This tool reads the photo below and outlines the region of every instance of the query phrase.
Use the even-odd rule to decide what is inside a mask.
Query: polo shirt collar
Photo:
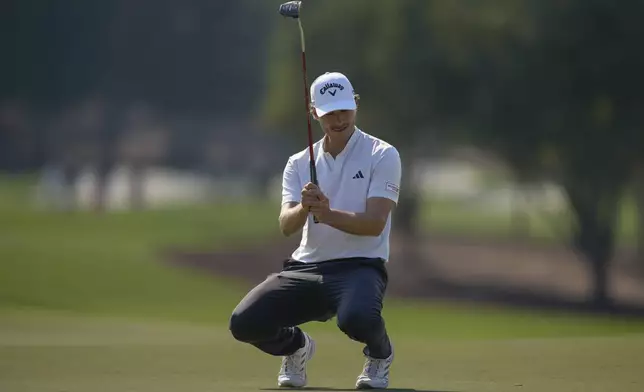
[[[337,155],[336,160],[346,155],[350,151],[351,151],[362,135],[362,131],[356,126],[354,126],[354,131],[347,142],[346,147]],[[323,137],[319,146],[319,154],[327,154],[324,148],[324,137]]]

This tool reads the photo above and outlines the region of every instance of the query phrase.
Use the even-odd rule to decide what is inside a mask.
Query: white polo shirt
[[[384,141],[361,131],[357,126],[345,148],[335,159],[323,149],[323,139],[314,144],[314,150],[319,187],[330,201],[330,208],[350,212],[365,213],[367,199],[373,197],[386,197],[398,204],[401,175],[401,159],[396,148]],[[352,235],[321,223],[317,224],[313,223],[313,215],[309,214],[308,219],[303,229],[300,245],[290,256],[295,260],[308,263],[343,258],[357,257],[389,259],[389,240],[391,228],[391,213],[382,232],[378,237]],[[308,148],[289,157],[283,173],[282,190],[282,203],[293,202],[301,202],[301,191],[310,180],[309,152]]]

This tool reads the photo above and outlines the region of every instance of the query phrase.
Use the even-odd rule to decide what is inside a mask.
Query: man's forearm
[[[295,205],[295,206],[288,209],[280,214],[279,220],[281,232],[287,237],[299,231],[305,224],[308,216],[308,211],[300,204]]]
[[[320,222],[347,233],[360,236],[377,236],[381,234],[386,224],[382,219],[370,215],[366,213],[356,213],[337,210],[332,209],[321,218]]]

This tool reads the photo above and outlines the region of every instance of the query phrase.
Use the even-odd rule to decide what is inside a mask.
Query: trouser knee
[[[340,330],[350,337],[357,340],[366,341],[370,337],[381,333],[382,329],[382,318],[378,313],[361,311],[358,310],[346,313],[338,316],[337,323]]]
[[[229,329],[233,337],[240,342],[250,343],[257,340],[260,340],[264,334],[264,332],[260,327],[262,322],[254,319],[251,315],[246,312],[242,312],[234,311],[229,322]]]

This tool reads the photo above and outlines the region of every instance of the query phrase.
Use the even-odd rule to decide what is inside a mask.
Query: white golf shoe
[[[393,361],[394,355],[392,347],[392,353],[387,359],[378,359],[370,357],[366,355],[366,361],[362,372],[358,377],[356,384],[356,389],[386,389],[389,384],[389,375],[390,367]]]
[[[283,356],[282,363],[278,378],[278,386],[284,388],[300,388],[306,386],[307,380],[306,366],[308,361],[312,358],[315,352],[315,342],[308,334],[304,333],[305,345],[293,354],[289,356]]]

